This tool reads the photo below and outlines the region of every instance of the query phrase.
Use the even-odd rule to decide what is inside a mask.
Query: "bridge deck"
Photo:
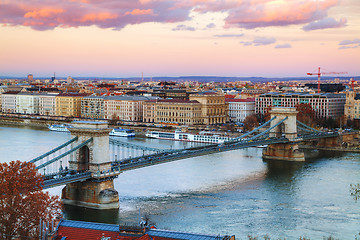
[[[68,174],[64,176],[55,174],[48,176],[51,178],[44,181],[44,189],[79,181],[84,181],[88,179],[100,179],[106,177],[115,177],[122,172],[168,162],[214,153],[233,150],[279,143],[297,143],[302,141],[323,138],[334,137],[338,136],[338,133],[318,133],[297,138],[292,141],[286,138],[278,138],[251,140],[244,140],[232,142],[226,142],[222,144],[214,144],[198,147],[180,150],[176,150],[144,156],[117,161],[112,163],[112,169],[107,173],[95,173],[87,172],[72,174]]]

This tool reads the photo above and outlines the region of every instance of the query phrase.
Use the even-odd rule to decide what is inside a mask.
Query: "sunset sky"
[[[89,76],[100,77],[139,77],[143,71],[144,77],[205,75],[219,76],[260,77],[306,77],[306,72],[315,72],[319,66],[326,72],[349,72],[345,75],[360,75],[360,0],[0,0],[0,76],[9,76],[24,77],[30,73],[37,77],[48,77],[53,75],[79,77]]]

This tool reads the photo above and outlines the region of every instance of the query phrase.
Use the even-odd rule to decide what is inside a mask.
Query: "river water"
[[[69,219],[115,223],[137,224],[140,209],[141,215],[147,215],[157,228],[216,235],[236,235],[236,239],[247,239],[248,234],[261,238],[266,235],[275,238],[297,239],[301,236],[316,239],[331,236],[340,239],[355,239],[355,235],[360,233],[360,202],[355,202],[350,195],[350,184],[360,183],[360,154],[348,153],[344,154],[322,153],[321,157],[302,163],[274,162],[263,162],[260,147],[224,152],[177,161],[125,172],[115,179],[115,187],[120,197],[120,211],[101,211],[70,207],[65,208],[65,217]],[[70,134],[53,132],[43,128],[18,127],[0,126],[0,162],[7,162],[17,159],[27,161],[65,142],[71,138]],[[174,148],[184,147],[184,143],[153,139],[136,138],[127,141],[139,144],[169,148],[172,144]],[[60,195],[62,186],[48,190],[52,194]]]

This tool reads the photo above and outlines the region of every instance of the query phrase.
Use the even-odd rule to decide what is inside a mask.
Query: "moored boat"
[[[64,124],[52,124],[54,125],[50,125],[49,124],[48,129],[52,131],[65,132],[69,132],[68,128],[71,128],[72,126]]]
[[[134,130],[130,129],[114,128],[109,134],[110,136],[127,137],[134,137],[135,135],[135,134]]]
[[[184,141],[194,142],[213,143],[223,143],[226,141],[232,140],[232,138],[215,133],[207,132],[201,132],[198,134],[187,133],[179,131],[171,132],[150,131],[145,134],[145,135],[150,138],[163,139],[169,140]]]

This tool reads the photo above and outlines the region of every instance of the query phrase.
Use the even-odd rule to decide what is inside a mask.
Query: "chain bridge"
[[[66,185],[62,191],[62,200],[67,204],[100,209],[111,209],[119,207],[119,198],[113,184],[113,179],[123,172],[135,169],[191,157],[219,152],[259,146],[267,146],[263,152],[263,158],[293,161],[304,161],[304,155],[298,148],[298,142],[317,139],[335,139],[340,135],[336,132],[322,132],[296,120],[296,110],[292,108],[274,108],[271,112],[271,119],[253,130],[238,137],[219,144],[211,144],[183,149],[169,149],[149,147],[122,141],[108,137],[111,130],[105,122],[73,121],[73,127],[69,129],[73,138],[48,152],[30,161],[35,164],[44,179],[44,189],[62,185]]]

